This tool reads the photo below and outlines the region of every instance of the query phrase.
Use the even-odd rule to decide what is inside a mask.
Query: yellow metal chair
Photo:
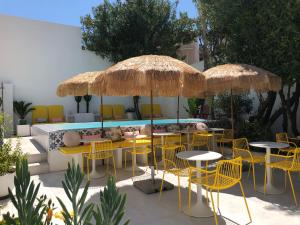
[[[213,136],[207,132],[208,133],[202,132],[196,132],[198,133],[194,133],[192,139],[192,144],[191,142],[192,149],[196,148],[198,149],[202,147],[206,147],[208,150],[212,150],[211,149],[210,141]]]
[[[294,187],[291,176],[291,172],[300,172],[300,148],[296,148],[294,151],[294,154],[290,156],[285,156],[276,154],[272,154],[270,155],[271,159],[271,163],[265,165],[275,169],[280,169],[284,171],[284,172],[288,174],[289,179],[292,191],[293,196],[296,206],[298,206],[298,204],[295,192]],[[265,170],[264,192],[266,192],[266,186],[267,174]]]
[[[134,143],[133,141],[132,148],[133,149],[129,149],[125,151],[125,168],[127,168],[127,162],[126,164],[127,158],[127,153],[130,153],[132,158],[132,161],[133,162],[135,157],[138,155],[147,155],[151,153],[151,149],[147,146],[144,145],[151,145],[151,138],[147,137],[147,138],[136,139]],[[134,164],[132,163],[132,173],[133,177],[135,176]],[[156,167],[156,162],[155,165]]]
[[[40,105],[35,105],[37,106],[33,106],[35,110],[32,111],[32,124],[41,123],[47,123],[48,121],[48,108],[46,106]]]
[[[181,209],[181,196],[180,187],[181,189],[180,181],[180,177],[188,177],[189,175],[189,165],[187,161],[178,158],[176,155],[178,153],[186,150],[184,146],[174,145],[165,145],[162,147],[163,153],[163,173],[161,185],[160,190],[160,197],[159,197],[161,200],[161,197],[163,189],[163,183],[165,178],[165,174],[168,173],[177,176],[178,180],[178,208]]]
[[[49,122],[54,123],[59,123],[64,122],[64,107],[61,105],[49,105],[48,108],[48,112]]]
[[[108,171],[109,161],[109,159],[112,159],[112,162],[114,171],[114,175],[116,178],[116,169],[114,156],[113,151],[114,151],[112,143],[112,141],[108,140],[109,141],[98,142],[94,143],[95,147],[95,149],[93,152],[92,145],[90,145],[90,149],[89,153],[83,153],[82,156],[82,164],[84,169],[84,164],[85,158],[87,161],[87,166],[88,180],[90,180],[89,161],[90,160],[107,160],[106,170]]]
[[[217,144],[219,144],[222,154],[224,152],[225,144],[229,144],[232,143],[234,135],[233,134],[233,130],[231,129],[225,129],[222,135],[220,136],[222,137],[218,136],[217,136],[216,140]]]
[[[254,189],[256,192],[256,187],[255,168],[255,164],[260,164],[265,163],[265,155],[260,155],[252,153],[250,150],[248,142],[246,138],[241,138],[237,139],[234,139],[233,142],[233,157],[240,157],[243,159],[241,160],[250,164],[250,165],[248,173],[248,177],[250,173],[250,169],[252,168],[253,181]]]
[[[113,105],[112,108],[113,114],[113,118],[116,120],[124,120],[125,118],[125,109],[123,105]]]
[[[243,158],[239,157],[234,159],[228,160],[222,160],[218,162],[215,170],[211,171],[205,170],[200,168],[192,167],[190,169],[189,182],[189,186],[188,205],[190,208],[191,200],[191,185],[192,183],[201,185],[206,188],[207,191],[206,194],[208,198],[208,190],[210,194],[216,225],[218,225],[218,221],[212,191],[217,191],[217,206],[219,209],[219,192],[222,190],[228,189],[238,184],[239,184],[244,200],[247,210],[249,217],[251,223],[252,221],[248,205],[246,199],[241,181],[242,173],[242,159]],[[201,178],[193,176],[195,173],[199,173],[202,175]]]
[[[297,145],[293,142],[289,141],[288,134],[286,133],[276,133],[276,142],[285,143],[289,145],[289,147],[288,148],[280,149],[279,152],[280,153],[282,152],[287,154],[288,155],[292,154],[297,147]]]
[[[113,118],[113,109],[112,105],[103,105],[103,115],[101,115],[101,104],[99,107],[100,116],[103,116],[103,119],[106,120],[112,120]]]

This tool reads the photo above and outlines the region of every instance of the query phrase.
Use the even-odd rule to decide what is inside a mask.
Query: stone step
[[[44,174],[49,172],[49,165],[47,161],[44,161],[40,162],[30,163],[28,164],[29,170],[31,175],[35,175]]]
[[[38,163],[42,162],[47,161],[47,154],[46,152],[42,152],[38,154],[27,154],[27,157],[28,163]]]

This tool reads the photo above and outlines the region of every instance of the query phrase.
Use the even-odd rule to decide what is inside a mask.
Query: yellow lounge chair
[[[113,118],[113,106],[111,105],[103,105],[103,119],[106,120],[112,120]],[[102,117],[101,112],[101,106],[100,104],[99,109],[100,114]]]
[[[46,106],[40,105],[35,105],[37,106],[32,106],[36,109],[32,111],[32,124],[41,123],[47,123],[48,121],[48,108]]]
[[[48,112],[49,122],[52,123],[59,123],[64,122],[64,107],[61,105],[49,105],[48,108]]]
[[[125,109],[123,105],[113,105],[112,109],[113,113],[113,118],[116,120],[122,120],[126,119],[125,116]]]
[[[149,104],[142,104],[141,106],[141,110],[142,118],[150,118],[151,116],[151,105]],[[158,104],[153,104],[153,118],[160,118],[162,117],[160,105]]]

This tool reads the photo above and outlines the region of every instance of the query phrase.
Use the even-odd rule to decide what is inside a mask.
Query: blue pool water
[[[55,128],[59,130],[63,130],[82,129],[89,129],[100,128],[101,126],[101,122],[89,122],[87,123],[71,123],[55,124]],[[104,128],[115,127],[122,126],[120,127],[139,126],[146,125],[151,123],[151,121],[149,120],[135,120],[131,121],[104,121],[103,126]],[[177,123],[177,119],[161,119],[157,120],[153,120],[155,125],[166,124],[175,124]],[[181,119],[180,118],[179,123],[192,123],[203,122],[206,120],[202,119]]]

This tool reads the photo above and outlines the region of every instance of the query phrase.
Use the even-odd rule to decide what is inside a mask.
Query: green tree
[[[106,0],[102,4],[92,9],[92,13],[81,18],[83,37],[82,37],[84,47],[103,57],[107,58],[111,61],[115,63],[128,58],[147,54],[168,55],[168,56],[177,57],[177,51],[181,44],[185,44],[194,41],[197,35],[197,29],[195,21],[189,18],[186,13],[181,13],[177,19],[176,10],[178,1],[162,0],[116,0],[113,4]],[[139,116],[137,105],[135,105],[137,116]]]
[[[200,9],[206,20],[206,45],[209,52],[209,59],[212,65],[230,62],[233,63],[245,63],[255,65],[268,70],[282,77],[283,83],[286,87],[286,91],[280,90],[279,95],[282,105],[277,109],[273,109],[277,95],[275,92],[268,92],[266,97],[258,93],[260,103],[257,117],[262,125],[270,127],[280,116],[283,116],[283,130],[287,130],[289,120],[295,136],[300,133],[297,127],[297,115],[300,93],[300,16],[299,12],[300,8],[300,0],[273,0],[272,2],[255,0],[255,1],[244,0],[240,1],[218,0],[197,0],[196,2],[201,5]]]

